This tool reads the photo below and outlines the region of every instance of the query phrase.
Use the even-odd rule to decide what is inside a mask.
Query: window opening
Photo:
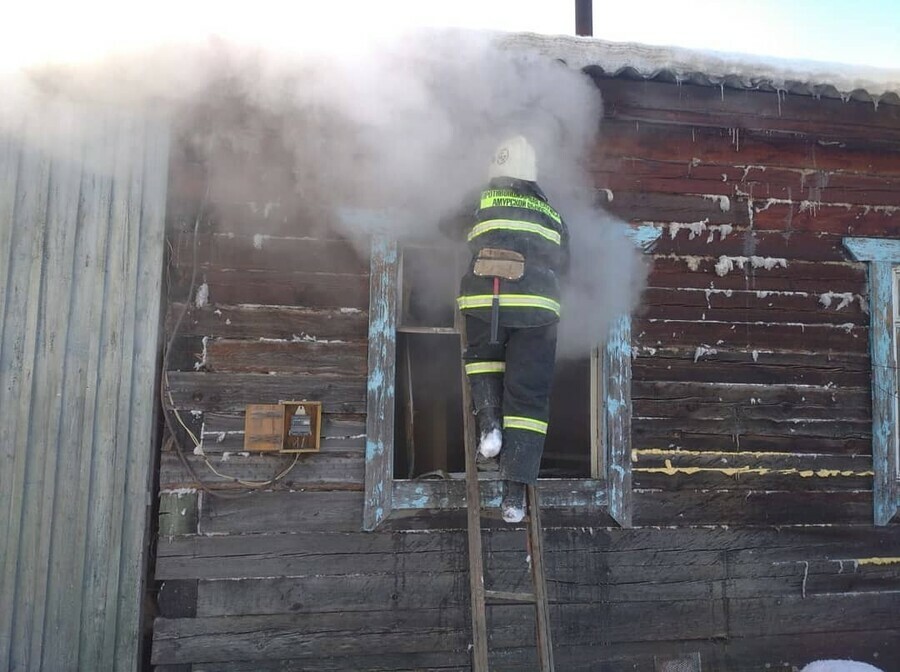
[[[468,250],[438,245],[411,244],[401,249],[399,281],[401,304],[397,341],[395,432],[394,472],[396,478],[446,477],[464,472],[461,372],[459,337],[454,328],[455,301],[461,276],[468,259]],[[540,478],[587,478],[598,472],[597,411],[600,404],[599,376],[593,369],[598,363],[597,353],[587,352],[580,356],[557,360],[551,396],[550,422],[540,472]]]

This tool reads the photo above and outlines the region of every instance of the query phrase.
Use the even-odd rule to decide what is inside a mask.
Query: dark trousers
[[[554,373],[557,330],[557,323],[537,327],[519,328],[499,327],[499,344],[490,344],[490,323],[477,318],[466,317],[467,349],[463,357],[471,389],[479,431],[483,432],[495,426],[503,426],[503,448],[499,456],[500,474],[503,479],[524,483],[534,483],[537,479],[549,416],[549,396]]]

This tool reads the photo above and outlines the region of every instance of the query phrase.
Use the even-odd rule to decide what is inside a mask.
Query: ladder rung
[[[493,599],[507,601],[530,603],[534,603],[536,599],[535,595],[532,593],[490,590],[485,590],[485,597],[488,599]]]
[[[439,327],[417,326],[400,326],[396,328],[399,333],[420,334],[443,334],[447,335],[460,334],[459,330],[453,327]]]

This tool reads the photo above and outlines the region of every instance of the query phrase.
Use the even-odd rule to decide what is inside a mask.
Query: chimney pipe
[[[592,21],[592,0],[575,0],[575,9],[576,35],[581,36],[593,36]]]

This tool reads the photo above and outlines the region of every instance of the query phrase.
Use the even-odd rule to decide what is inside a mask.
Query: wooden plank
[[[130,197],[140,198],[140,192],[131,194],[131,170],[142,172],[141,123],[120,117],[114,120],[111,132],[112,176],[107,241],[100,258],[105,271],[95,291],[95,298],[103,307],[102,317],[95,326],[94,336],[99,342],[97,381],[98,406],[104,409],[97,415],[94,424],[90,479],[96,486],[91,488],[90,513],[86,522],[88,542],[85,561],[88,568],[84,578],[82,613],[82,641],[79,661],[86,667],[98,669],[114,667],[121,541],[123,529],[122,516],[126,487],[127,440],[120,440],[120,428],[127,438],[130,419],[121,418],[115,409],[121,402],[130,412],[132,368],[124,366],[123,349],[128,347],[130,356],[133,343],[134,329],[127,335],[132,338],[126,346],[124,328],[128,313],[134,313],[123,299],[130,283],[137,282],[136,260],[131,255],[131,242],[139,230],[139,212],[134,212]]]
[[[667,124],[654,119],[638,122],[607,118],[603,123],[596,152],[601,156],[616,156],[667,161],[695,162],[706,165],[735,166],[772,166],[802,169],[845,170],[883,176],[900,174],[896,158],[896,148],[881,146],[874,140],[853,141],[848,138],[840,138],[837,144],[820,143],[805,133],[772,133],[749,130],[742,126],[737,138],[730,127]]]
[[[750,222],[746,199],[739,197],[729,198],[729,209],[723,210],[721,206],[722,201],[690,193],[663,193],[659,192],[616,190],[612,201],[606,200],[603,204],[603,209],[626,221],[633,222],[655,222],[660,223],[705,221],[707,225],[716,225],[727,224],[737,228],[749,226]],[[623,170],[641,160],[635,159],[619,159]]]
[[[66,349],[69,321],[68,311],[59,308],[70,304],[71,298],[78,206],[81,181],[81,166],[56,161],[51,166],[47,215],[45,257],[41,289],[40,322],[36,336],[37,350],[34,377],[36,384],[32,401],[29,452],[36,465],[43,465],[43,474],[32,482],[29,495],[40,495],[40,503],[35,505],[41,519],[34,529],[40,534],[34,561],[34,583],[24,589],[32,591],[31,599],[35,607],[29,658],[34,661],[40,660],[44,636],[44,620],[48,594],[50,565],[53,551],[51,543],[58,474],[57,466],[59,458],[57,452],[63,405],[59,401],[64,395],[64,371],[69,362]],[[66,151],[80,152],[80,135],[74,132],[67,142]]]
[[[817,137],[828,137],[873,139],[882,138],[900,141],[900,133],[896,133],[900,116],[893,105],[874,106],[866,102],[786,94],[782,92],[739,89],[692,84],[655,81],[634,82],[614,79],[600,79],[597,83],[604,95],[606,117],[637,119],[644,121],[665,120],[671,122],[753,130],[788,131],[813,134]]]
[[[294,463],[294,455],[226,454],[199,456],[192,453],[184,456],[204,484],[210,487],[241,487],[236,481],[268,481]],[[365,469],[364,452],[361,448],[353,451],[329,452],[302,455],[289,474],[279,480],[273,489],[309,488],[316,486],[335,488],[354,486],[362,490]],[[159,469],[160,488],[173,490],[185,487],[195,487],[193,476],[186,471],[180,459],[172,451],[161,454]],[[217,470],[217,474],[207,467],[207,461]]]
[[[699,653],[704,669],[720,669],[732,672],[755,672],[782,667],[801,669],[808,661],[847,658],[868,662],[883,670],[886,662],[900,658],[900,632],[894,628],[867,632],[838,632],[762,637],[730,637],[726,642],[709,642],[692,640],[631,643],[605,643],[601,645],[570,645],[557,647],[558,662],[563,669],[573,672],[595,672],[600,664],[605,672],[658,672],[656,660],[668,660],[680,655]],[[427,654],[380,655],[320,658],[315,661],[316,668],[323,670],[440,670],[444,672],[463,672],[468,669],[465,652],[439,652]],[[194,672],[284,672],[303,668],[308,663],[302,659],[281,659],[264,661],[209,663],[193,664]],[[494,650],[493,662],[501,669],[535,669],[534,650],[516,647]],[[161,667],[161,672],[169,672],[168,667]]]
[[[236,453],[245,451],[244,430],[244,415],[237,412],[230,415],[209,412],[199,414],[199,419],[190,414],[182,417],[187,423],[192,425],[196,435],[200,438],[204,453],[211,454]],[[320,450],[325,453],[342,452],[364,447],[365,443],[365,422],[362,414],[324,414]],[[186,445],[191,445],[189,441],[182,441]]]
[[[322,272],[292,272],[251,270],[243,271],[210,268],[203,273],[209,292],[209,301],[213,304],[254,304],[325,308],[350,307],[360,309],[366,309],[369,290],[369,276],[365,274]],[[186,272],[180,277],[175,277],[176,284],[172,291],[178,296],[183,296],[189,282],[190,273]]]
[[[48,666],[63,660],[70,661],[83,654],[90,655],[92,644],[83,641],[84,633],[91,632],[91,624],[85,622],[85,576],[99,570],[91,553],[90,518],[92,514],[92,488],[83,485],[92,482],[92,457],[95,453],[95,434],[102,423],[96,424],[99,406],[104,419],[108,411],[98,389],[101,366],[101,344],[98,336],[104,311],[103,292],[112,195],[114,136],[112,122],[107,118],[93,121],[105,130],[85,147],[76,236],[69,329],[66,348],[72,361],[65,369],[64,398],[69,398],[71,403],[63,408],[60,436],[67,437],[75,443],[70,449],[60,448],[58,470],[67,477],[57,488],[57,511],[64,512],[52,528],[51,548],[66,548],[66,552],[52,559],[48,572],[51,583],[48,589],[48,613],[45,617],[45,628],[54,635],[42,644],[42,659]],[[72,577],[78,577],[76,590],[72,590]],[[93,381],[87,388],[84,381]]]
[[[635,422],[632,442],[635,448],[645,449],[672,448],[701,451],[760,452],[855,454],[865,455],[871,452],[871,438],[839,438],[809,437],[801,435],[782,436],[769,434],[738,433],[730,434],[721,434],[723,427],[707,428],[694,428],[683,430],[662,426],[647,428],[641,423]],[[704,433],[703,429],[713,429],[714,433]]]
[[[169,120],[164,117],[152,117],[145,120],[143,131],[143,170],[140,205],[140,235],[137,247],[137,280],[135,284],[135,328],[131,402],[127,412],[131,418],[128,431],[129,447],[125,468],[125,481],[135,486],[130,497],[123,495],[122,534],[122,555],[118,580],[118,607],[115,657],[119,666],[136,667],[141,655],[142,609],[148,565],[148,554],[143,550],[150,547],[149,530],[150,509],[147,505],[151,498],[155,452],[158,446],[156,404],[159,394],[158,388],[162,282],[167,182],[170,140]]]
[[[293,272],[334,272],[358,274],[367,274],[369,269],[365,256],[353,241],[342,239],[325,239],[307,236],[268,234],[267,229],[259,228],[248,234],[246,229],[242,232],[208,232],[198,236],[199,263],[202,269],[271,270]],[[173,242],[173,254],[176,265],[189,266],[192,254],[193,233],[184,232],[175,234]]]
[[[292,339],[296,336],[302,338],[306,335],[318,339],[330,340],[365,341],[368,319],[367,311],[354,308],[312,308],[272,305],[220,305],[193,308],[182,324],[181,331],[184,336],[212,336],[231,339],[274,338]],[[169,333],[183,307],[181,303],[170,303],[167,313],[166,329]]]
[[[344,576],[352,574],[378,574],[400,572],[404,574],[452,571],[461,572],[466,569],[463,529],[448,533],[423,533],[367,534],[358,529],[351,533],[309,532],[305,528],[294,534],[258,534],[207,537],[199,536],[177,538],[172,540],[160,539],[156,576],[160,579],[228,579],[245,577],[326,576]]]
[[[204,362],[204,370],[221,373],[230,372],[311,374],[330,374],[348,376],[366,376],[367,345],[361,342],[334,342],[297,339],[285,340],[268,339],[251,341],[224,339],[215,339],[207,341]]]
[[[889,236],[900,224],[900,210],[894,207],[882,208],[866,206],[830,205],[826,203],[793,202],[781,203],[762,199],[753,205],[754,229],[765,231],[780,231],[791,234],[795,231],[829,233],[841,235],[870,236]]]
[[[635,517],[639,525],[698,524],[742,525],[863,524],[871,518],[872,495],[870,491],[799,492],[742,490],[727,491],[669,492],[635,490]]]
[[[692,230],[684,228],[675,230],[670,229],[667,235],[662,235],[654,250],[654,254],[672,254],[680,256],[704,256],[708,255],[740,257],[745,256],[748,249],[752,249],[755,256],[762,258],[783,258],[792,261],[820,261],[841,262],[847,259],[840,235],[830,235],[817,232],[792,232],[789,237],[780,232],[761,232],[750,229],[734,229],[726,237],[714,229],[704,231],[698,225],[699,235],[692,235]]]
[[[867,419],[791,419],[787,420],[751,419],[736,417],[722,420],[713,419],[677,418],[643,418],[634,420],[635,432],[669,435],[674,438],[683,433],[693,433],[713,435],[717,434],[727,437],[748,435],[789,438],[802,437],[809,439],[819,438],[844,441],[852,439],[863,440],[871,440],[871,422]]]
[[[642,315],[655,319],[672,319],[697,321],[772,322],[819,323],[868,325],[867,303],[866,298],[852,291],[815,294],[807,292],[792,293],[740,291],[708,291],[701,289],[669,288],[647,288],[642,295]]]
[[[445,608],[305,615],[253,616],[186,619],[157,619],[152,660],[156,664],[199,660],[212,661],[256,660],[270,658],[317,658],[322,656],[375,654],[379,652],[410,653],[441,650],[464,651],[466,646],[465,611],[457,608]],[[561,609],[560,644],[597,643],[601,627],[607,641],[652,640],[665,628],[673,638],[714,636],[724,632],[724,611],[719,603],[689,602],[660,603],[644,618],[641,630],[636,632],[630,626],[638,611],[628,603],[608,605],[570,605]],[[493,606],[493,643],[500,647],[518,646],[528,638],[533,622],[531,606]],[[271,634],[266,639],[259,635],[264,631]],[[250,647],[249,640],[259,643]]]
[[[281,400],[296,399],[309,399],[323,402],[323,410],[327,413],[365,413],[365,387],[363,379],[331,376],[282,375],[179,372],[169,372],[169,388],[175,408],[222,412],[240,412],[249,403],[276,403]]]
[[[249,497],[236,500],[209,498],[204,499],[199,526],[201,533],[250,533],[262,529],[272,532],[325,531],[354,531],[362,528],[363,492],[259,492]]]
[[[761,165],[743,165],[738,161],[731,165],[706,164],[695,158],[688,160],[664,160],[614,156],[595,156],[591,164],[595,187],[607,192],[604,206],[628,221],[638,215],[616,204],[622,195],[628,201],[633,189],[646,188],[647,201],[655,201],[658,197],[706,199],[706,207],[698,203],[696,209],[684,211],[681,217],[670,218],[666,213],[661,220],[652,215],[639,218],[648,221],[727,223],[742,226],[749,224],[752,212],[754,228],[760,231],[756,214],[780,204],[796,204],[796,210],[817,218],[820,210],[845,213],[844,229],[801,227],[795,230],[813,232],[851,234],[846,228],[852,219],[846,216],[852,210],[858,225],[865,227],[869,224],[860,220],[863,216],[874,215],[875,221],[883,221],[879,215],[890,215],[897,210],[897,191],[900,181],[897,177],[858,172],[817,169],[812,162],[805,168],[783,168]],[[709,204],[715,204],[719,214],[708,214]],[[677,192],[705,196],[684,196]],[[609,202],[609,192],[615,197]]]
[[[634,402],[636,418],[720,419],[773,420],[787,421],[802,420],[853,420],[866,421],[870,419],[870,401],[861,389],[845,389],[822,387],[808,397],[803,393],[807,388],[798,386],[793,389],[802,391],[796,403],[775,402],[771,403],[752,396],[725,401],[709,398],[702,401],[693,401],[682,406],[675,406],[665,401],[650,399],[641,399]],[[792,383],[780,383],[791,388]],[[780,384],[774,379],[770,385]],[[692,382],[684,382],[685,387]],[[705,383],[694,383],[701,386]]]
[[[393,472],[396,328],[398,307],[399,255],[396,241],[391,241],[384,236],[375,236],[372,241],[371,258],[371,287],[369,301],[369,345],[367,391],[366,465],[364,523],[365,529],[372,530],[390,515],[391,507]]]
[[[40,519],[41,489],[30,484],[40,484],[44,465],[39,460],[42,452],[31,456],[32,394],[43,382],[35,379],[36,356],[39,350],[37,332],[43,299],[41,282],[48,239],[47,223],[50,159],[40,148],[38,140],[40,120],[30,120],[15,195],[11,254],[7,281],[0,350],[0,407],[7,409],[4,414],[5,431],[0,430],[0,442],[10,441],[14,457],[3,466],[12,472],[8,481],[9,493],[3,497],[6,539],[0,584],[0,594],[11,596],[11,603],[0,617],[0,639],[10,642],[2,646],[9,651],[10,666],[28,666],[33,648],[33,623],[43,619],[42,606],[33,604],[32,592],[44,578],[36,572],[36,552],[40,542],[40,531],[35,523]]]
[[[716,266],[721,261],[718,256],[698,257],[677,257],[655,256],[648,280],[648,287],[683,288],[723,290],[812,292],[819,295],[829,292],[851,292],[863,295],[866,284],[864,265],[856,263],[828,262],[830,263],[785,260],[786,266],[782,266],[780,262],[770,269],[752,267],[752,263],[746,264],[744,272],[736,265],[734,270],[721,276],[716,272]]]
[[[891,623],[900,609],[900,593],[893,591],[885,594],[830,595],[784,596],[777,598],[729,599],[729,625],[744,636],[763,636],[836,631],[863,631],[871,629],[873,623]],[[779,616],[776,622],[771,615],[776,609]]]
[[[775,562],[830,558],[846,562],[845,571],[868,558],[900,555],[900,529],[895,527],[849,526],[798,526],[731,529],[719,526],[708,528],[620,529],[610,520],[604,521],[582,520],[591,525],[574,528],[545,528],[549,577],[576,581],[576,586],[621,581],[623,585],[645,580],[687,581],[692,576],[706,581],[726,578],[720,564],[722,551],[729,551],[729,565],[768,566]],[[192,536],[159,540],[156,573],[157,579],[228,579],[246,577],[281,577],[366,575],[385,574],[389,576],[466,571],[465,532],[461,525],[457,530],[368,534],[360,531],[348,533],[302,531],[294,534],[251,533],[232,536]],[[492,563],[509,556],[497,569],[522,569],[521,530],[504,527],[485,535],[485,548]],[[464,580],[457,589],[466,592]]]
[[[846,352],[865,352],[869,331],[867,327],[850,323],[843,325],[824,324],[729,322],[698,322],[678,320],[657,320],[644,318],[634,320],[633,330],[640,345],[681,346],[695,346],[705,345],[716,348],[720,346],[728,349],[761,350],[774,349],[807,352],[825,351]]]
[[[825,386],[805,386],[794,384],[781,384],[771,383],[750,384],[726,382],[706,383],[702,382],[635,381],[632,387],[632,400],[667,401],[681,404],[702,403],[749,403],[752,398],[760,405],[775,405],[780,404],[830,407],[840,399],[858,407],[864,406],[864,393],[857,389],[851,390],[840,390]]]
[[[799,385],[830,388],[835,392],[835,399],[840,396],[852,402],[852,407],[870,409],[871,405],[868,392],[870,381],[870,370],[853,370],[850,365],[840,362],[828,363],[829,354],[755,352],[739,352],[700,347],[699,354],[697,349],[676,353],[674,349],[668,350],[674,356],[638,356],[632,364],[634,379],[641,382],[666,381],[676,382]],[[866,357],[856,357],[860,361],[867,361]],[[792,358],[796,365],[787,363]]]
[[[801,559],[762,561],[758,558],[739,558],[737,554],[729,554],[728,561],[729,570],[725,588],[728,598],[741,598],[758,599],[766,597],[825,595],[895,592],[896,580],[896,565],[888,565],[863,564],[854,559],[820,557],[814,554],[804,554]]]

